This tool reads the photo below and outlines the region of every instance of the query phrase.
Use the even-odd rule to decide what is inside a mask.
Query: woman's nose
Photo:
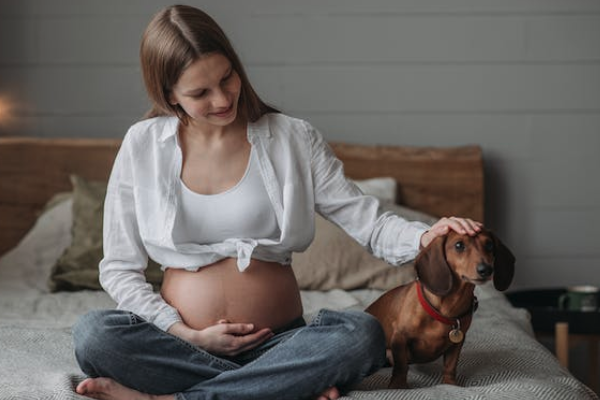
[[[213,95],[212,99],[213,107],[217,108],[220,107],[228,107],[229,105],[229,99],[227,93],[222,89],[217,89],[213,91]]]

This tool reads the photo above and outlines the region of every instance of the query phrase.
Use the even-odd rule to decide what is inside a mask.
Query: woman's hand
[[[168,332],[185,340],[207,351],[212,354],[220,356],[234,356],[256,347],[272,337],[273,333],[268,327],[254,332],[254,324],[236,323],[231,323],[225,320],[220,320],[217,324],[198,331],[189,327],[182,322],[178,322],[170,327]]]
[[[449,218],[444,217],[437,221],[431,228],[431,229],[424,233],[421,237],[420,243],[422,248],[427,247],[436,237],[446,235],[451,230],[455,231],[460,234],[467,234],[473,236],[480,232],[483,226],[480,222],[474,221],[470,219],[466,218],[449,217]]]

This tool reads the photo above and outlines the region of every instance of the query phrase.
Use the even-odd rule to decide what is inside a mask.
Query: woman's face
[[[184,70],[170,93],[169,100],[172,105],[178,105],[189,115],[192,124],[201,125],[227,126],[236,120],[238,109],[238,104],[241,88],[241,79],[226,57],[218,53],[212,53],[199,58]]]

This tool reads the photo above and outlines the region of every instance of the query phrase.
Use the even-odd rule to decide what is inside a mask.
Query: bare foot
[[[324,391],[316,400],[335,400],[339,398],[340,396],[339,390],[335,387],[331,387]]]
[[[88,378],[83,381],[77,386],[76,391],[78,394],[100,400],[175,400],[175,396],[173,395],[156,396],[139,392],[124,386],[109,378]]]

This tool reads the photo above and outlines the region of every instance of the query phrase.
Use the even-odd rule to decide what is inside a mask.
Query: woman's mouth
[[[212,115],[217,117],[219,118],[223,118],[227,117],[231,115],[233,111],[233,104],[228,107],[228,108],[223,110],[223,111],[212,113]]]

